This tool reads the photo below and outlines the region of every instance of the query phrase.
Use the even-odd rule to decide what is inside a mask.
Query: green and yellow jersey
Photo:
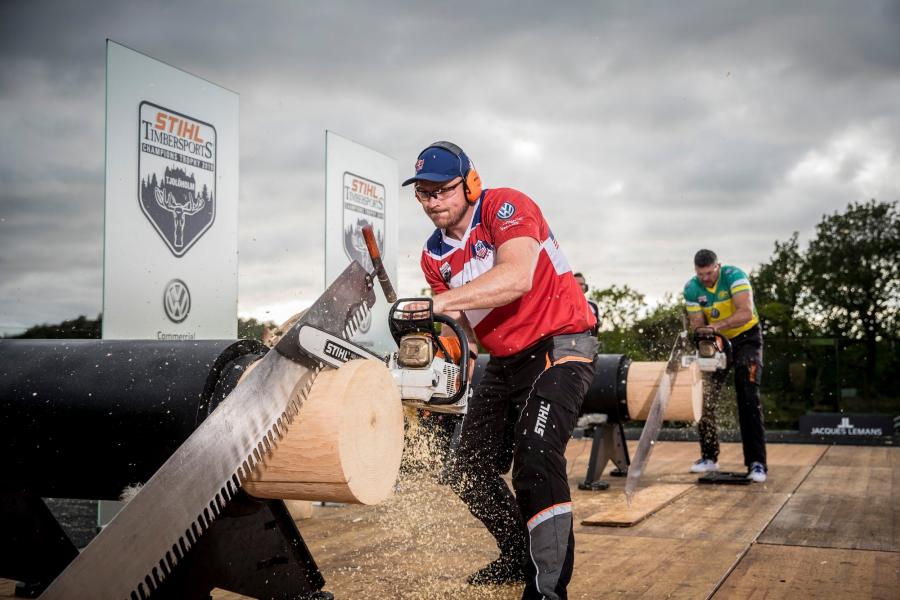
[[[685,284],[683,295],[688,313],[693,314],[702,311],[706,318],[707,323],[711,324],[731,316],[735,311],[733,297],[742,292],[751,291],[751,285],[748,276],[738,267],[722,265],[719,276],[714,288],[706,288],[695,276]],[[724,336],[731,339],[755,326],[760,321],[754,303],[751,321],[737,328],[722,330]]]

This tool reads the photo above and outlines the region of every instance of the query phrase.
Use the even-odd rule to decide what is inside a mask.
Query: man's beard
[[[436,215],[429,211],[427,213],[436,227],[446,230],[457,226],[465,216],[467,211],[468,205],[465,204],[457,208],[450,208],[440,211],[435,211]]]

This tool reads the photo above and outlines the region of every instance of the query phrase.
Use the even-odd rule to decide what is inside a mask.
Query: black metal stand
[[[325,581],[283,501],[259,501],[240,493],[232,500],[151,597],[155,600],[209,600],[212,589],[217,588],[260,599],[333,600],[333,594],[322,591]],[[0,576],[18,581],[16,596],[36,598],[79,553],[41,499],[26,493],[0,495],[0,529],[9,536],[0,549]]]
[[[585,438],[591,435],[593,439],[587,472],[584,481],[578,484],[578,489],[598,491],[608,489],[610,484],[599,479],[610,460],[616,467],[610,475],[619,476],[627,475],[630,460],[624,434],[624,429],[621,423],[607,423],[605,415],[597,415],[593,422],[589,422],[584,431]]]
[[[18,597],[35,598],[78,555],[78,551],[42,499],[31,493],[0,493],[0,531],[3,531],[4,540],[0,547],[0,577],[19,581],[15,593]]]

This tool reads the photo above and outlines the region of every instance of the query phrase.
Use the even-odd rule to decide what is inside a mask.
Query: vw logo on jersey
[[[182,323],[187,317],[191,308],[191,298],[189,290],[185,283],[179,279],[173,279],[167,283],[164,291],[163,304],[166,316],[174,323]]]
[[[713,308],[710,313],[712,317],[713,318],[717,318],[720,316],[720,312],[718,309],[714,308]]]
[[[510,218],[515,212],[515,206],[508,202],[504,202],[504,203],[499,209],[497,213],[497,217],[504,220]]]

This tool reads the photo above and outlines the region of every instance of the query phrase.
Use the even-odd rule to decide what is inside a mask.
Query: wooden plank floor
[[[784,599],[815,598],[895,600],[900,596],[900,553],[778,546],[759,544],[753,546],[715,595],[715,599]]]
[[[820,462],[760,537],[760,543],[900,552],[900,504],[898,500],[900,488],[900,448],[881,448],[836,446],[828,449]]]
[[[575,573],[569,588],[569,598],[791,598],[900,598],[900,548],[897,531],[900,526],[900,448],[769,445],[770,480],[766,483],[746,486],[693,486],[689,491],[632,528],[582,526],[581,521],[609,502],[610,493],[577,490],[586,470],[590,441],[572,440],[567,453],[574,506],[576,546]],[[376,598],[425,599],[519,599],[521,586],[473,588],[466,585],[464,576],[496,557],[497,551],[489,535],[450,491],[426,479],[402,481],[399,493],[380,506],[314,507],[314,516],[298,525],[327,582],[325,587],[339,599]],[[696,443],[662,442],[656,445],[640,489],[666,482],[694,484],[696,477],[685,472],[699,453]],[[743,468],[740,444],[723,444],[720,463],[724,469],[739,470]],[[624,478],[605,477],[614,493],[623,490]],[[12,597],[12,583],[0,579],[0,598]],[[215,600],[238,600],[240,595],[216,590]]]
[[[749,492],[743,493],[706,486],[699,487],[679,498],[644,521],[631,528],[594,528],[577,529],[575,533],[590,534],[597,530],[601,535],[630,537],[692,539],[749,544],[759,535],[787,500],[789,495],[780,493],[764,494]]]

